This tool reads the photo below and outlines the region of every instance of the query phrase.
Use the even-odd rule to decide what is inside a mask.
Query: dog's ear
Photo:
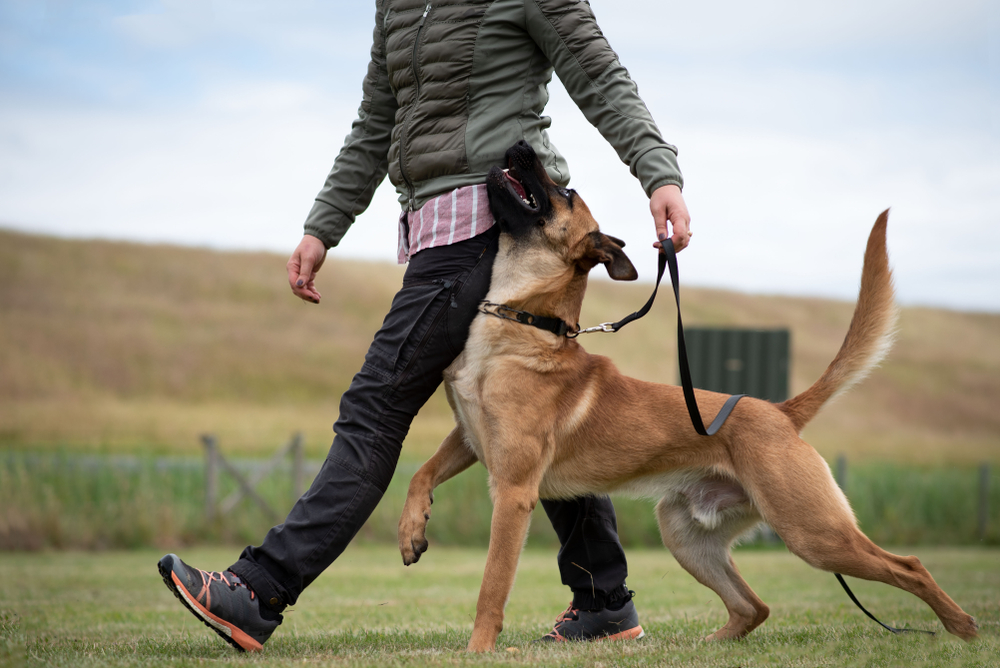
[[[638,276],[636,269],[621,248],[626,244],[622,240],[606,235],[600,232],[595,232],[588,235],[586,258],[595,264],[600,263],[605,265],[610,277],[614,280],[636,280]]]

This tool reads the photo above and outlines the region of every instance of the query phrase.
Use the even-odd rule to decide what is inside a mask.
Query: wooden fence
[[[292,461],[292,489],[293,501],[298,499],[304,491],[303,437],[301,433],[296,433],[272,458],[249,474],[245,475],[223,456],[219,448],[217,438],[210,434],[202,435],[201,440],[206,453],[205,498],[205,509],[207,518],[212,519],[227,515],[245,496],[253,501],[276,523],[282,518],[272,507],[255,489],[262,479],[278,466],[285,457],[290,457]],[[219,477],[220,470],[224,470],[236,481],[238,488],[218,503]]]

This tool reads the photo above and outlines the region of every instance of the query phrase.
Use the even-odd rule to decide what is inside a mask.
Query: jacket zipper
[[[414,187],[406,173],[405,160],[406,135],[409,128],[409,121],[419,97],[421,85],[417,64],[417,57],[419,42],[423,26],[431,7],[432,2],[428,1],[418,24],[411,59],[411,65],[416,87],[415,98],[410,108],[400,145],[400,172],[408,190],[408,200],[407,207],[410,212],[414,211],[413,204],[415,194]]]

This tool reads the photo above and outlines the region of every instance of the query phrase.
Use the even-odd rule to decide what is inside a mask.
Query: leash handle
[[[689,365],[681,313],[679,287],[679,273],[676,255],[672,242],[668,239],[660,243],[662,247],[658,259],[658,272],[652,295],[641,309],[610,325],[611,331],[617,331],[629,323],[646,315],[652,306],[665,270],[669,266],[671,282],[677,307],[678,368],[687,409],[695,431],[702,436],[713,436],[721,427],[744,394],[731,395],[707,429],[705,428],[696,400]]]

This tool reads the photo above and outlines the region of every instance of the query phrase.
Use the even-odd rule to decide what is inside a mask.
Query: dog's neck
[[[587,283],[587,274],[579,271],[574,267],[565,265],[548,254],[535,254],[530,251],[520,252],[510,243],[503,243],[493,268],[492,283],[486,300],[537,315],[558,318],[572,326],[578,324]]]

